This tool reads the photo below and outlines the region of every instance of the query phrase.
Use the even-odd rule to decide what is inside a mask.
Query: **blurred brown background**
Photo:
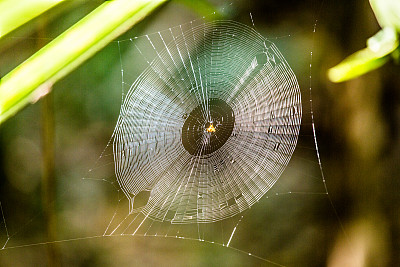
[[[400,266],[400,231],[400,164],[400,67],[392,63],[361,77],[345,83],[333,84],[326,79],[326,71],[351,53],[364,47],[366,39],[380,30],[368,2],[360,0],[338,1],[291,0],[273,1],[225,0],[212,2],[229,18],[251,26],[250,11],[254,19],[255,27],[262,35],[273,39],[297,75],[303,95],[303,102],[308,106],[310,81],[309,76],[310,52],[313,52],[311,80],[318,141],[328,190],[335,208],[332,208],[327,197],[309,194],[265,199],[249,211],[237,233],[235,246],[277,263],[290,266]],[[44,99],[29,106],[0,126],[0,199],[11,238],[7,247],[102,234],[114,211],[117,196],[114,189],[107,182],[82,180],[98,158],[109,140],[117,119],[121,98],[121,70],[117,43],[113,42],[94,57],[55,85],[50,96],[54,116],[55,182],[48,188],[43,177],[44,146],[42,125],[46,118],[42,113]],[[273,266],[268,263],[224,247],[192,241],[145,237],[105,237],[63,242],[51,245],[35,245],[0,251],[0,266],[120,266]],[[0,42],[0,76],[4,75],[60,33],[99,5],[102,1],[70,1],[36,22],[13,33]],[[153,32],[200,18],[196,11],[172,0],[124,36],[130,37]],[[294,159],[282,177],[289,191],[304,187],[309,180],[296,180],[300,173],[312,173],[320,184],[306,192],[324,192],[314,150],[312,160],[313,170],[308,170]],[[97,175],[98,179],[112,179],[112,163],[105,172]],[[0,245],[7,240],[4,223],[0,223]],[[121,51],[125,64],[135,65],[124,55],[129,53],[125,48]],[[312,138],[305,136],[308,148],[312,148]],[[305,107],[304,117],[311,115]],[[133,75],[127,79],[131,82],[137,77]],[[316,21],[316,34],[312,32]],[[55,200],[45,204],[49,198]]]

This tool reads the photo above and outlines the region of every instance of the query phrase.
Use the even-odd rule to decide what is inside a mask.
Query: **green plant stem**
[[[117,1],[109,1],[104,3],[73,26],[36,53],[27,60],[5,76],[0,81],[0,123],[4,121],[30,102],[34,102],[41,97],[49,92],[51,87],[55,82],[69,73],[117,37],[129,29],[167,0],[119,0]]]
[[[43,171],[42,180],[42,202],[47,235],[48,240],[53,241],[57,239],[56,236],[57,230],[56,209],[55,205],[56,201],[55,193],[56,189],[55,168],[54,137],[54,113],[53,94],[51,93],[41,100],[42,130]],[[60,266],[60,251],[57,244],[50,244],[47,246],[48,256],[48,260],[49,266]]]
[[[55,206],[56,200],[56,187],[55,164],[55,151],[54,144],[55,140],[54,113],[53,93],[50,93],[45,96],[41,102],[41,112],[42,130],[41,134],[42,140],[42,161],[43,165],[42,182],[42,206],[46,228],[47,235],[47,239],[51,241],[56,240],[57,227],[56,210]],[[55,266],[53,267],[61,266],[61,254],[57,243],[47,245],[48,262],[48,266]],[[42,20],[38,29],[38,37],[37,41],[38,49],[45,45],[43,41],[46,34],[46,21]]]

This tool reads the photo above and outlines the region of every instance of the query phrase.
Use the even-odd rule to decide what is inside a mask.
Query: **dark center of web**
[[[225,101],[218,99],[210,99],[205,103],[201,104],[191,111],[182,127],[182,143],[185,149],[192,155],[199,155],[197,156],[206,155],[212,153],[220,148],[224,145],[231,135],[234,127],[235,117],[232,109]]]

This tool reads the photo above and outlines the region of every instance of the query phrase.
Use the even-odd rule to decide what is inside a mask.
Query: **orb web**
[[[237,215],[254,205],[276,182],[287,165],[296,146],[302,116],[300,89],[293,71],[275,45],[248,26],[233,21],[216,21],[204,23],[190,29],[171,32],[171,40],[167,42],[159,35],[165,46],[149,64],[132,85],[125,96],[114,132],[113,147],[116,178],[130,204],[130,213],[139,213],[155,221],[165,221],[175,224],[216,222]],[[146,204],[138,209],[135,203],[135,197],[146,194]]]
[[[122,104],[117,124],[111,138],[94,165],[80,181],[64,191],[63,195],[74,193],[73,201],[69,201],[69,214],[63,218],[65,224],[81,229],[84,224],[86,235],[78,237],[63,233],[59,240],[43,239],[26,244],[16,236],[30,231],[31,220],[15,231],[12,227],[16,223],[9,219],[6,203],[0,224],[0,240],[3,252],[12,249],[94,239],[109,246],[105,239],[117,242],[129,242],[130,258],[144,258],[147,250],[154,252],[146,246],[142,249],[132,249],[130,241],[119,236],[158,237],[156,242],[170,242],[166,239],[181,239],[192,240],[190,250],[202,243],[207,243],[212,250],[224,246],[224,257],[226,248],[251,256],[244,258],[247,266],[249,257],[278,266],[293,265],[299,250],[308,256],[297,239],[304,239],[299,229],[311,229],[309,225],[298,218],[309,217],[313,229],[321,229],[318,217],[316,227],[310,212],[311,202],[326,198],[341,224],[327,190],[316,138],[311,95],[311,82],[313,47],[309,56],[305,41],[284,35],[286,50],[296,52],[296,57],[305,56],[309,75],[298,75],[305,99],[301,104],[300,89],[295,75],[276,46],[253,29],[237,22],[227,21],[204,22],[195,20],[165,30],[112,43],[115,57],[119,56],[121,65],[117,72],[122,74]],[[104,198],[88,196],[103,186],[111,192]],[[144,60],[146,68],[142,74],[136,72],[143,69]],[[118,243],[116,252],[125,247]],[[314,240],[321,235],[316,230]],[[289,244],[295,256],[287,250]],[[318,243],[311,242],[314,250]],[[125,210],[129,201],[129,213]],[[275,37],[280,47],[279,37]],[[258,205],[253,205],[262,198]],[[286,167],[285,174],[280,177]]]

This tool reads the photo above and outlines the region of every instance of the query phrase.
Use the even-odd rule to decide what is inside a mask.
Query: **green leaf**
[[[51,42],[5,76],[0,81],[0,123],[8,118],[30,102],[34,102],[41,97],[49,92],[50,88],[55,82],[69,73],[117,37],[129,29],[134,25],[145,17],[152,11],[167,0],[118,0],[116,1],[107,1]]]
[[[328,75],[329,79],[333,82],[341,82],[357,77],[381,66],[388,61],[388,57],[377,57],[370,49],[366,48],[353,54],[345,59],[340,63],[334,67],[328,70]]]
[[[370,0],[370,4],[373,10],[378,21],[382,28],[386,27],[390,27],[395,28],[399,33],[400,31],[400,1],[398,0]]]
[[[381,66],[391,58],[388,55],[395,51],[399,44],[398,36],[395,29],[392,27],[386,27],[367,40],[367,48],[361,50],[351,55],[334,67],[328,70],[328,77],[333,82],[342,82],[357,77]]]
[[[0,38],[6,35],[12,31],[38,16],[50,9],[66,0],[18,0],[18,2],[14,0],[0,0],[0,9],[1,13],[0,18]]]
[[[367,47],[372,51],[378,56],[382,57],[387,55],[391,53],[397,48],[399,44],[398,40],[398,36],[395,29],[391,27],[385,27],[373,36],[368,39],[367,42]]]

